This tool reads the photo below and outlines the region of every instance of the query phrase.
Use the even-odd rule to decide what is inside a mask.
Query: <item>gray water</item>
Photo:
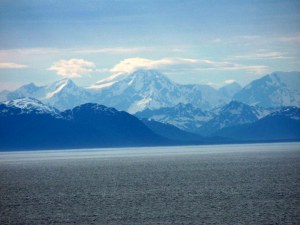
[[[154,148],[94,149],[59,151],[44,151],[0,153],[0,224],[300,224],[300,143],[278,143],[270,144],[199,146]]]

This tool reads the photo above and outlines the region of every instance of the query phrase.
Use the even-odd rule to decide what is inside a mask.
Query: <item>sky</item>
[[[300,0],[294,0],[194,0],[109,0],[105,1],[85,0],[62,1],[58,0],[0,0],[0,90],[13,90],[24,84],[32,82],[43,85],[65,78],[70,78],[79,86],[88,86],[109,76],[122,73],[129,73],[137,69],[157,69],[174,81],[182,84],[193,83],[208,84],[217,88],[234,81],[244,85],[267,74],[277,71],[300,71]]]

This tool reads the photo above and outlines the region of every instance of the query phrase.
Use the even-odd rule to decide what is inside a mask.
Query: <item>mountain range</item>
[[[215,108],[209,111],[204,111],[204,112],[189,105],[178,105],[172,108],[164,108],[157,110],[151,110],[147,109],[134,115],[141,119],[145,118],[167,124],[171,124],[187,132],[190,132],[205,137],[221,137],[234,139],[238,141],[247,140],[264,140],[289,139],[300,139],[300,133],[296,130],[300,128],[299,124],[300,118],[300,108],[292,106],[275,108],[265,108],[257,106],[252,106],[236,101],[231,101],[231,102],[221,107]],[[290,130],[291,124],[295,124],[294,130]],[[249,131],[251,126],[253,126],[251,133]],[[257,135],[263,131],[264,135]],[[282,122],[284,119],[287,123],[285,124]],[[265,129],[261,129],[264,123]],[[280,139],[280,133],[282,134]],[[267,123],[263,121],[268,121]]]
[[[300,141],[300,109],[296,107],[284,107],[278,111],[274,112],[263,118],[252,123],[246,123],[238,126],[234,126],[221,129],[213,135],[219,135],[223,137],[232,138],[236,140],[253,141],[265,140],[274,141],[285,141],[289,140],[293,141],[296,140]]]
[[[64,79],[45,86],[38,86],[32,83],[23,86],[13,91],[4,91],[0,93],[0,127],[1,148],[66,148],[134,146],[168,145],[179,144],[224,143],[233,142],[256,141],[300,140],[299,123],[299,115],[300,93],[299,88],[300,72],[278,72],[270,74],[252,82],[243,88],[238,83],[231,83],[217,90],[207,85],[182,85],[173,82],[158,71],[152,70],[139,70],[129,74],[114,75],[85,88],[77,86],[72,80]]]
[[[113,147],[138,146],[169,145],[174,143],[154,133],[141,121],[126,112],[117,111],[116,109],[93,103],[89,103],[83,104],[72,109],[61,112],[54,108],[50,107],[35,99],[29,98],[8,101],[0,104],[0,149],[46,149],[69,148]]]
[[[300,109],[296,107],[284,107],[265,116],[254,107],[237,102],[231,102],[220,109],[218,114],[216,114],[199,129],[197,133],[181,129],[173,125],[149,119],[139,119],[129,113],[94,103],[87,103],[77,106],[72,109],[61,111],[53,107],[46,105],[37,99],[29,98],[21,98],[0,103],[0,149],[5,150],[16,149],[20,150],[33,149],[89,148],[96,147],[152,146],[229,143],[265,141],[277,141],[300,140]]]
[[[296,106],[300,106],[300,72],[276,72],[265,76],[260,79],[253,81],[238,92],[233,96],[233,100],[236,100],[251,105],[266,107]]]
[[[140,70],[128,75],[120,75],[117,81],[106,83],[97,83],[86,88],[79,87],[72,81],[68,79],[64,79],[45,86],[37,86],[32,83],[23,86],[12,92],[1,92],[0,99],[5,100],[11,100],[22,97],[30,97],[38,99],[48,104],[61,110],[70,109],[80,104],[92,102],[102,104],[110,107],[114,107],[119,110],[124,110],[133,113],[140,111],[147,108],[156,109],[163,107],[171,107],[181,103],[187,104],[189,103],[193,105],[204,109],[208,109],[218,105],[224,104],[230,101],[230,96],[236,89],[236,87],[230,88],[231,84],[226,92],[231,93],[228,95],[224,95],[223,92],[219,92],[213,88],[207,85],[182,85],[174,83],[168,78],[157,71],[151,70]]]
[[[85,88],[77,86],[74,82],[68,79],[64,79],[45,86],[37,86],[32,83],[23,86],[11,92],[6,91],[0,92],[0,98],[2,101],[11,100],[22,97],[31,97],[39,100],[60,110],[70,109],[81,104],[93,102],[129,112],[134,113],[148,109],[157,109],[169,107],[173,107],[179,104],[189,104],[202,110],[209,110],[216,107],[222,106],[233,100],[256,106],[269,107],[296,106],[300,106],[300,92],[299,88],[300,78],[300,72],[277,72],[263,77],[252,82],[242,89],[238,83],[231,83],[217,90],[208,85],[193,84],[185,85],[175,83],[159,72],[154,70],[138,70],[130,74],[114,75]]]

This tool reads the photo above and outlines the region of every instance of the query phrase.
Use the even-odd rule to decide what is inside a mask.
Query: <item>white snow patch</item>
[[[112,85],[117,82],[115,81],[111,82],[110,82],[102,84],[97,84],[97,83],[93,85],[92,84],[89,88],[88,86],[87,89],[99,89],[111,86]]]
[[[52,92],[47,94],[46,98],[50,98],[54,96],[56,94],[60,92],[67,84],[67,82],[63,82],[56,90]]]

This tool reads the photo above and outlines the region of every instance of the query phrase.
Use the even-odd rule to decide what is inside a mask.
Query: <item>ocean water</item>
[[[58,151],[4,152],[0,153],[0,224],[300,224],[300,143],[275,143],[267,144],[192,146],[153,148],[93,149]]]

